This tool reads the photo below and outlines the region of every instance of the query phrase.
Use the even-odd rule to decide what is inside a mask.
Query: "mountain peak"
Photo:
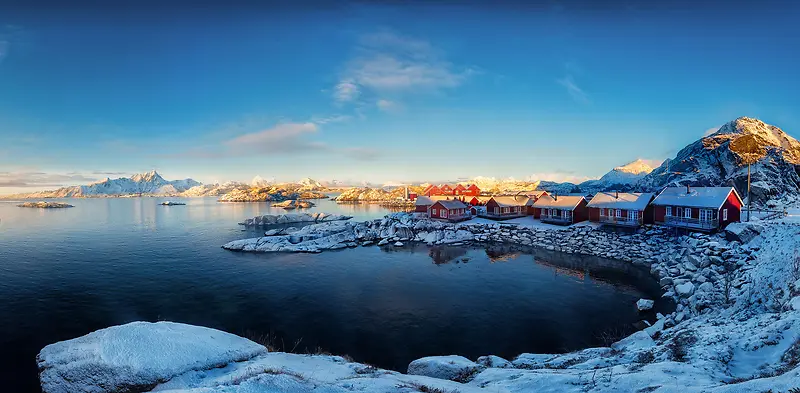
[[[616,171],[638,175],[645,175],[651,172],[654,168],[652,167],[642,159],[638,159],[622,166],[619,166],[613,169]]]
[[[795,165],[800,165],[800,142],[786,133],[778,127],[767,124],[758,119],[743,116],[735,119],[725,124],[714,133],[706,137],[701,140],[704,146],[708,150],[712,150],[729,141],[732,143],[744,136],[751,136],[757,145],[763,148],[777,148],[782,154],[785,159]]]
[[[153,170],[148,172],[134,175],[130,178],[135,182],[145,182],[164,181],[164,179],[158,174],[156,170]]]

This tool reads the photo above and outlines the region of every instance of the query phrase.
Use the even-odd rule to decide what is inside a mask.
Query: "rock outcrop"
[[[37,202],[27,202],[17,205],[18,207],[31,208],[70,208],[75,206],[69,204],[58,202],[54,202],[41,201]]]

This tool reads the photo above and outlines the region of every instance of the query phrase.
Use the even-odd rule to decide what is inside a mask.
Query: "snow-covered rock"
[[[346,216],[338,214],[332,214],[320,212],[315,213],[294,213],[275,215],[268,215],[258,216],[245,220],[238,224],[246,226],[264,226],[295,223],[306,223],[310,222],[317,223],[335,221],[348,220],[352,218],[351,216]]]
[[[645,311],[650,310],[653,308],[654,304],[654,300],[646,299],[641,299],[637,301],[636,305],[638,310],[641,311]]]
[[[462,356],[451,355],[447,356],[434,356],[418,359],[411,362],[408,367],[408,375],[420,375],[434,378],[464,382],[468,382],[477,373],[483,368],[480,365]]]
[[[266,348],[243,338],[218,330],[170,322],[134,322],[129,324],[102,329],[81,337],[48,345],[37,356],[42,390],[48,393],[102,392],[146,391],[176,375],[195,370],[210,370],[235,362],[247,360],[267,352]]]

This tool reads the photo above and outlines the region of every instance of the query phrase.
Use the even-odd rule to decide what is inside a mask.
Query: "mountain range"
[[[614,168],[600,178],[579,183],[557,182],[536,179],[520,180],[508,178],[477,177],[457,182],[464,184],[474,183],[483,190],[492,193],[520,192],[541,189],[562,195],[571,193],[590,194],[602,191],[624,191],[657,192],[666,186],[733,186],[746,199],[747,181],[747,163],[751,162],[751,195],[754,204],[769,206],[800,202],[800,143],[779,128],[749,117],[740,117],[723,125],[715,132],[699,139],[680,150],[674,158],[667,159],[658,168],[653,168],[644,161],[639,160]],[[321,182],[308,178],[293,183],[276,183],[274,179],[267,179],[257,176],[249,183],[231,182],[220,184],[202,184],[192,179],[167,181],[154,170],[127,178],[107,179],[87,185],[63,187],[56,190],[6,196],[3,198],[52,198],[139,195],[201,196],[220,196],[236,190],[245,191],[249,189],[282,186],[298,191],[328,191],[331,187],[342,188],[346,183],[339,181]],[[380,185],[361,184],[361,187],[381,188]],[[392,182],[391,186],[400,186],[401,183]]]

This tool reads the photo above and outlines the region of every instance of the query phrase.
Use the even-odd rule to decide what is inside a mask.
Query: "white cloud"
[[[331,115],[333,116],[321,117],[317,116],[313,117],[311,121],[314,123],[321,125],[332,123],[336,123],[343,122],[350,120],[353,116],[345,115]]]
[[[703,137],[707,137],[716,132],[723,126],[721,125],[719,126],[707,129],[703,134]]]
[[[225,145],[234,152],[239,153],[289,153],[307,150],[313,150],[322,148],[322,144],[307,140],[308,135],[318,132],[318,126],[314,123],[308,122],[306,123],[285,123],[279,124],[269,129],[241,135],[225,142]]]
[[[339,82],[336,86],[334,96],[337,102],[352,101],[364,94],[404,94],[458,87],[476,70],[469,68],[460,68],[447,61],[439,50],[426,41],[403,36],[386,31],[362,37],[356,51],[356,56],[347,64]]]
[[[340,81],[335,87],[334,90],[334,98],[336,102],[341,103],[352,101],[358,98],[360,94],[359,87],[350,79]]]
[[[401,110],[402,108],[400,104],[396,102],[384,99],[381,99],[376,102],[376,106],[382,111],[387,112],[396,112]]]
[[[569,95],[577,102],[582,103],[586,103],[589,101],[587,93],[581,88],[576,84],[571,75],[568,75],[563,78],[557,79],[557,83],[565,87]]]

